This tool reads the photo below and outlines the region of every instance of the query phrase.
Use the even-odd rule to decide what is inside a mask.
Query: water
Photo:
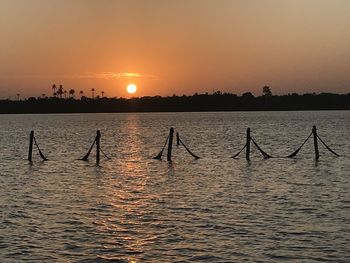
[[[350,111],[340,112],[275,112],[107,114],[31,115],[0,115],[0,189],[1,222],[0,227],[0,262],[244,262],[278,262],[282,261],[299,262],[350,262],[350,193],[349,188],[350,162]],[[246,127],[251,127],[253,137],[265,151],[275,156],[286,156],[301,144],[309,133],[313,124],[317,125],[320,137],[336,151],[347,156],[335,158],[320,145],[320,162],[314,162],[312,139],[307,143],[296,159],[263,159],[254,148],[249,164],[243,157],[236,160],[229,158],[244,146]],[[184,143],[202,159],[195,160],[183,149],[175,146],[172,163],[151,159],[158,153],[166,138],[170,125],[178,130]],[[100,166],[96,168],[93,157],[89,162],[75,160],[84,155],[92,142],[97,128],[102,132],[102,148],[113,159],[102,160]],[[39,145],[50,160],[42,163],[35,151],[33,165],[27,163],[28,133],[34,128]]]

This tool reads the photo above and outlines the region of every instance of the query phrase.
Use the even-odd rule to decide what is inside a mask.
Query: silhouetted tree
[[[249,99],[254,99],[254,95],[250,92],[246,92],[242,94],[242,98]]]
[[[263,96],[267,97],[271,97],[272,95],[271,88],[268,86],[264,86],[263,89],[262,94],[263,92]]]
[[[81,97],[82,100],[83,94],[83,90],[79,90],[81,91],[79,92]]]
[[[74,89],[70,89],[69,92],[70,97],[74,98],[75,90]]]
[[[53,91],[53,95],[55,98],[56,94],[56,86],[54,83],[52,87]]]
[[[64,90],[64,98],[67,98],[67,90]]]
[[[218,96],[222,95],[222,92],[220,91],[216,91],[212,94]]]
[[[102,91],[101,93],[102,95],[102,99],[104,97],[104,93],[106,92]]]
[[[92,95],[92,99],[94,99],[94,93],[95,89],[93,88],[91,89]]]
[[[62,98],[63,92],[64,94],[63,87],[62,85],[59,85],[59,87],[56,93],[57,94],[61,97],[59,98]]]

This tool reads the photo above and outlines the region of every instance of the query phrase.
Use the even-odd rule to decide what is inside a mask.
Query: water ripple
[[[311,144],[305,146],[298,158],[263,160],[255,149],[252,153],[252,161],[247,163],[243,156],[236,160],[229,158],[244,143],[245,129],[249,124],[256,139],[266,151],[279,155],[292,151],[308,133],[311,123],[315,123],[326,140],[338,150],[346,152],[350,150],[350,135],[344,132],[350,129],[350,112],[227,113],[184,113],[132,114],[4,115],[0,116],[1,169],[0,174],[0,206],[2,214],[0,218],[0,262],[244,262],[277,262],[281,261],[300,262],[349,262],[350,224],[349,157],[333,158],[321,149],[321,160],[315,164]],[[194,160],[180,147],[174,146],[174,161],[170,163],[150,159],[159,152],[170,126],[178,128],[183,140],[202,159]],[[93,158],[88,162],[77,161],[86,151],[97,129],[101,129],[103,150],[113,157],[111,161],[104,160],[96,167]],[[34,128],[38,142],[51,161],[41,162],[36,155],[32,166],[26,161],[27,133]],[[335,129],[333,125],[335,121],[339,127]]]

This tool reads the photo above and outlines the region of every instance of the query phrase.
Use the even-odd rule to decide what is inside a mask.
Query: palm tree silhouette
[[[56,93],[57,94],[60,96],[61,99],[64,92],[63,91],[63,86],[61,85],[59,85],[59,88]]]
[[[66,100],[67,96],[67,90],[64,90],[64,97]]]
[[[74,89],[70,89],[69,92],[70,97],[74,98],[75,90]]]
[[[20,94],[18,92],[17,97],[18,102],[20,99]]]
[[[94,93],[95,89],[93,88],[91,89],[92,95],[92,99],[94,99]]]
[[[267,97],[271,97],[272,96],[272,92],[270,87],[268,86],[264,86],[263,89],[263,96]]]
[[[104,93],[106,92],[102,91],[101,93],[102,95],[102,99],[104,97]]]
[[[83,90],[79,90],[81,91],[79,92],[81,96],[82,99],[83,95]]]
[[[55,98],[56,94],[56,86],[54,83],[52,87],[53,91],[53,95]]]

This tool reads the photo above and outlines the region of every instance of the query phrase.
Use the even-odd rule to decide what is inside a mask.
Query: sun
[[[126,88],[127,92],[131,94],[134,94],[137,90],[137,86],[134,84],[128,84]]]

